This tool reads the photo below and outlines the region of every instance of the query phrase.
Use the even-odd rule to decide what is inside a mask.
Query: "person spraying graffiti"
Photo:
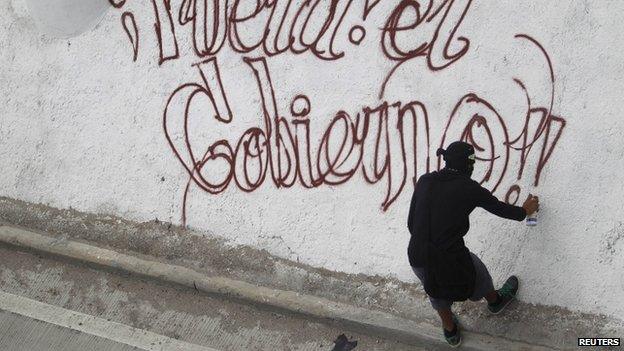
[[[471,179],[475,161],[474,147],[467,143],[459,141],[450,144],[446,150],[439,148],[436,155],[442,156],[446,164],[444,169],[422,175],[418,180],[411,201],[408,217],[408,226],[411,236],[408,247],[409,262],[414,272],[423,285],[433,307],[438,313],[442,321],[444,337],[451,346],[459,346],[461,338],[457,317],[451,311],[452,302],[468,300],[477,301],[486,298],[489,312],[499,314],[515,297],[519,287],[519,282],[516,276],[509,277],[500,289],[495,290],[492,279],[484,263],[466,247],[463,238],[469,230],[469,215],[476,207],[480,207],[497,216],[518,221],[522,221],[539,209],[539,198],[529,194],[522,207],[511,205],[500,201],[477,182]]]

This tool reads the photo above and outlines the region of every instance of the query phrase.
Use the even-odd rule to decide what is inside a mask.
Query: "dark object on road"
[[[332,351],[349,351],[354,349],[357,345],[357,341],[349,341],[347,337],[343,334],[342,334],[334,341],[335,345]]]

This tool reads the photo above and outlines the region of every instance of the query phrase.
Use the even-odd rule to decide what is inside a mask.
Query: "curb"
[[[0,311],[5,311],[66,329],[93,336],[146,351],[177,351],[181,350],[194,351],[220,351],[216,349],[194,344],[123,324],[110,321],[97,317],[44,303],[34,300],[0,291]],[[51,342],[47,347],[54,347],[55,342]],[[2,345],[2,338],[0,338],[0,345]]]
[[[446,346],[441,337],[440,328],[427,323],[410,320],[393,315],[389,313],[371,310],[310,295],[264,287],[223,277],[209,276],[185,267],[147,260],[86,244],[59,238],[54,238],[12,226],[0,225],[0,244],[14,246],[50,255],[63,257],[75,261],[124,272],[167,283],[180,285],[206,293],[234,299],[283,311],[300,314],[316,319],[344,326],[348,328],[393,340],[436,349]],[[462,331],[462,350],[551,350],[553,349],[466,331]]]

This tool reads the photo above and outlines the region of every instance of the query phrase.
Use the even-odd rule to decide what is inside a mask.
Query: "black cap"
[[[457,141],[452,143],[448,146],[446,150],[440,148],[436,151],[437,156],[443,155],[443,159],[445,160],[448,167],[467,172],[468,171],[472,171],[473,165],[475,163],[474,148],[473,146],[467,143],[461,141]]]

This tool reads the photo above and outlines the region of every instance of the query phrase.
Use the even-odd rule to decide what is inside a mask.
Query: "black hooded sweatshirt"
[[[408,226],[411,236],[408,248],[408,256],[411,267],[425,267],[425,247],[423,243],[427,236],[426,229],[429,222],[431,226],[431,241],[433,245],[453,250],[466,247],[463,238],[469,229],[469,215],[476,207],[480,207],[500,217],[521,221],[525,219],[527,213],[523,208],[505,203],[500,201],[486,189],[468,175],[445,168],[440,171],[435,171],[421,176],[416,185],[411,201],[408,218]],[[425,198],[433,181],[437,181],[435,192],[431,194],[430,212],[426,210],[427,202]],[[428,222],[429,212],[432,220]]]

